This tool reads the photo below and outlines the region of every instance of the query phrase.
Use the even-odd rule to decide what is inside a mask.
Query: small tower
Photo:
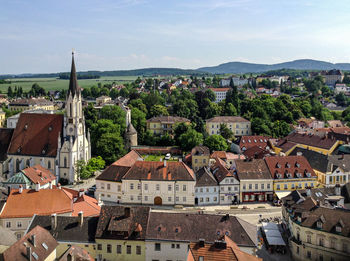
[[[136,130],[132,124],[131,121],[131,110],[127,107],[125,107],[126,115],[126,131],[125,136],[126,144],[126,149],[130,151],[131,147],[139,145],[138,144],[137,132]]]

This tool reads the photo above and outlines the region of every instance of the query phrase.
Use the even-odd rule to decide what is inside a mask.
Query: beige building
[[[188,167],[184,162],[168,162],[164,160],[163,162],[136,161],[130,169],[122,178],[122,199],[123,203],[132,204],[163,205],[194,205],[195,203],[194,195],[195,189],[195,176],[193,170]]]
[[[38,109],[51,110],[55,110],[55,106],[53,102],[50,101],[43,98],[32,98],[30,99],[18,99],[13,101],[9,103],[8,108],[9,110],[14,111],[22,111]]]
[[[251,135],[251,122],[241,117],[235,116],[219,116],[206,120],[206,130],[209,135],[218,134],[220,134],[220,125],[223,124],[227,126],[233,133],[234,136],[238,136]]]
[[[350,238],[349,234],[350,222],[350,212],[345,210],[333,207],[334,203],[331,197],[343,198],[340,195],[340,186],[338,195],[326,195],[326,190],[317,190],[316,196],[310,191],[295,191],[291,194],[283,199],[283,215],[291,234],[290,241],[290,248],[294,260],[307,260],[342,261],[349,260],[350,252]]]
[[[6,115],[6,114],[0,107],[0,128],[4,127]]]
[[[204,167],[208,167],[209,165],[210,151],[208,147],[204,146],[197,146],[192,149],[191,154],[192,169],[196,172],[197,171],[201,168]]]
[[[185,123],[190,124],[190,120],[182,117],[170,116],[161,116],[157,117],[154,117],[150,119],[147,120],[147,130],[150,130],[152,134],[158,135],[162,135],[166,133],[172,134],[173,131],[176,125],[177,124],[181,123]]]
[[[107,96],[101,96],[97,98],[96,99],[96,106],[100,106],[111,101],[111,97]]]

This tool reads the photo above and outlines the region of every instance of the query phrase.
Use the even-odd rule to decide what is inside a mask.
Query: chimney
[[[84,194],[84,190],[82,187],[79,191],[79,197],[82,197]]]
[[[36,182],[35,187],[35,191],[39,192],[38,191],[40,190],[40,186],[39,182]]]
[[[54,230],[57,228],[57,213],[56,215],[55,213],[51,215],[51,229]]]
[[[338,196],[342,195],[341,194],[341,189],[340,184],[336,184],[335,187],[335,194]]]
[[[32,247],[28,246],[26,248],[26,255],[28,260],[31,261],[32,260],[32,256],[31,258],[32,255],[31,254],[31,248]]]
[[[61,189],[61,184],[59,182],[57,185],[58,190],[59,189]]]
[[[31,237],[31,242],[34,247],[36,247],[36,237],[34,233]]]
[[[214,244],[214,247],[218,249],[226,249],[226,242],[223,240],[216,240]]]
[[[21,194],[23,191],[23,186],[21,185],[19,185],[19,193]]]
[[[199,239],[199,247],[204,247],[205,245],[205,240],[203,239]]]
[[[320,205],[320,201],[318,199],[316,203],[319,208]]]
[[[80,211],[78,214],[79,224],[81,228],[83,225],[83,211]]]
[[[307,187],[306,190],[306,194],[309,198],[311,195],[311,191],[310,187]]]
[[[49,189],[52,189],[53,187],[52,181],[50,181],[49,184]]]
[[[125,207],[124,210],[124,215],[126,218],[130,217],[130,207]]]
[[[163,162],[165,164],[163,164],[165,168],[167,163],[166,161],[165,158]]]
[[[225,220],[228,220],[229,218],[229,214],[226,214],[225,216]]]

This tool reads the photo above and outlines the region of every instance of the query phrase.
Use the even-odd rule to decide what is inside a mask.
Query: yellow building
[[[305,192],[295,191],[290,195],[283,199],[283,206],[282,210],[283,216],[291,235],[290,241],[290,249],[292,254],[293,260],[320,260],[329,261],[333,260],[342,261],[349,260],[350,252],[350,237],[348,232],[350,228],[350,212],[331,206],[330,203],[336,206],[342,206],[344,199],[340,194],[340,187],[338,187],[333,194],[322,189],[310,190]]]
[[[150,119],[147,120],[147,130],[150,130],[152,134],[158,135],[162,135],[166,133],[172,134],[174,129],[175,129],[176,124],[183,123],[190,124],[190,120],[182,117],[170,116],[160,116],[158,117],[154,117]]]
[[[0,128],[4,127],[5,123],[5,120],[6,116],[5,118],[6,113],[0,108]]]
[[[329,155],[343,142],[338,140],[332,139],[325,137],[321,137],[316,135],[306,134],[293,133],[280,140],[276,144],[272,144],[272,147],[277,155],[288,155],[296,148],[302,148],[318,152],[327,155]]]
[[[195,172],[199,170],[201,168],[205,166],[209,166],[210,152],[209,148],[205,146],[197,146],[192,149],[191,154],[192,160],[191,158],[192,164],[192,168]]]
[[[145,260],[145,239],[150,209],[149,207],[134,207],[112,206],[102,206],[101,212],[96,231],[96,259],[101,260],[136,261]]]
[[[316,174],[318,178],[318,183],[323,187],[332,187],[338,184],[343,185],[350,181],[350,155],[325,155],[311,150],[307,150],[302,148],[295,148],[291,153],[291,155],[303,155],[308,161]]]
[[[317,176],[316,174],[305,157],[301,156],[285,156],[283,157],[277,156],[275,157],[266,157],[265,160],[273,179],[273,186],[275,194],[280,198],[286,195],[286,193],[297,189],[303,189],[309,187],[318,187]]]
[[[213,118],[206,120],[206,130],[209,135],[220,134],[220,125],[223,124],[227,126],[233,133],[234,137],[235,136],[251,135],[251,122],[241,117],[235,116],[218,116]]]
[[[50,101],[43,98],[33,98],[29,99],[18,99],[13,101],[8,105],[8,109],[12,111],[21,111],[41,109],[46,110],[55,110],[55,106],[53,102]]]

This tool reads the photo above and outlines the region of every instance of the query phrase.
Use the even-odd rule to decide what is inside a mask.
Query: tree
[[[194,147],[203,143],[203,135],[200,133],[191,128],[189,129],[179,137],[179,143],[181,144],[181,148],[185,151],[189,151]]]
[[[101,156],[96,156],[98,157],[94,157],[89,160],[87,166],[86,165],[87,170],[91,173],[91,176],[95,171],[99,170],[102,170],[105,166],[105,162],[102,158]]]
[[[231,77],[230,83],[231,90],[228,91],[226,95],[226,104],[231,103],[232,103],[238,111],[239,105],[238,91],[237,86],[235,86],[232,78]]]
[[[11,98],[15,97],[14,96],[13,91],[11,86],[8,87],[8,91],[7,94],[8,92],[8,97]]]
[[[220,124],[220,135],[226,139],[227,141],[227,139],[231,139],[233,136],[233,132],[228,128],[226,124]]]
[[[155,105],[151,108],[150,113],[152,117],[161,116],[168,116],[169,114],[165,106],[161,105]]]
[[[112,122],[117,124],[121,127],[120,130],[120,134],[124,133],[126,126],[126,122],[125,120],[126,114],[121,107],[115,105],[113,106],[104,106],[100,111],[100,119],[108,119],[114,121]]]
[[[77,174],[78,179],[87,179],[91,177],[91,172],[88,171],[87,168],[86,162],[83,160],[78,160],[77,162],[76,160],[74,171],[75,169],[76,176]]]
[[[225,151],[228,149],[228,145],[225,139],[220,135],[214,135],[216,134],[209,136],[204,140],[204,145],[208,147],[210,150],[211,151]]]
[[[100,136],[96,143],[96,149],[101,157],[105,159],[106,163],[108,165],[112,163],[118,159],[126,154],[126,151],[124,147],[124,142],[122,137],[117,132],[113,132],[111,133],[105,133]]]

